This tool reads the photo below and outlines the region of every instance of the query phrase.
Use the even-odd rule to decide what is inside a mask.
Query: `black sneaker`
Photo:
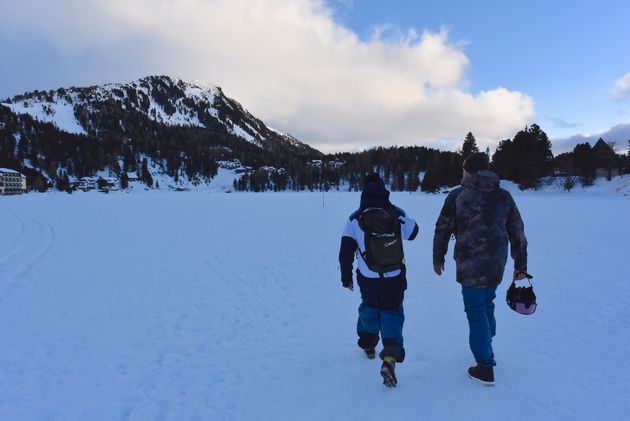
[[[482,384],[486,386],[494,386],[494,378],[493,367],[483,367],[477,363],[477,365],[468,369],[468,373],[470,378],[478,381]]]
[[[380,373],[383,378],[383,384],[388,387],[392,387],[395,388],[397,384],[397,379],[395,375],[395,362],[383,361],[381,368]]]
[[[366,355],[368,359],[375,359],[375,349],[373,348],[369,348],[371,349],[366,349],[364,350]]]

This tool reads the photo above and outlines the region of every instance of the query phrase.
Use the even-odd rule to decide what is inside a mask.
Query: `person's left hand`
[[[513,280],[522,280],[527,278],[526,273],[522,271],[514,270]]]
[[[442,264],[435,264],[433,265],[434,269],[434,272],[439,276],[441,276],[444,271],[444,263],[440,263]]]

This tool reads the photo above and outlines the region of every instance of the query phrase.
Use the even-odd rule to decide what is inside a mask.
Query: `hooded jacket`
[[[499,187],[499,178],[493,171],[481,170],[464,179],[461,186],[453,190],[447,197],[436,224],[433,245],[433,265],[443,265],[450,237],[454,233],[455,239],[454,255],[456,263],[456,280],[464,286],[471,287],[493,287],[498,285],[502,280],[507,259],[508,245],[509,240],[515,270],[527,271],[527,242],[524,231],[524,225],[517,207],[510,193]]]
[[[389,192],[386,188],[383,182],[379,180],[366,183],[362,192],[361,197],[360,206],[358,210],[354,212],[346,222],[342,235],[339,258],[341,273],[341,281],[344,286],[349,285],[353,280],[352,272],[355,253],[358,248],[361,253],[365,252],[364,234],[359,225],[358,218],[363,210],[372,207],[384,208],[389,207],[393,208],[396,213],[401,224],[401,234],[403,239],[412,241],[417,236],[419,229],[417,223],[411,218],[407,216],[403,210],[392,205],[389,199]],[[361,256],[358,260],[358,275],[368,278],[380,278],[379,274],[371,271]],[[401,274],[400,270],[384,273],[385,278],[397,277]]]

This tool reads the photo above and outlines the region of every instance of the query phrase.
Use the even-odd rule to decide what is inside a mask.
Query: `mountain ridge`
[[[290,135],[268,127],[264,122],[254,116],[238,102],[224,94],[220,87],[212,85],[202,86],[169,76],[148,76],[128,83],[112,83],[82,87],[59,88],[55,90],[29,92],[8,98],[0,103],[18,114],[28,114],[39,121],[53,123],[61,130],[69,133],[98,135],[98,127],[93,127],[90,114],[94,105],[120,105],[122,110],[139,112],[155,122],[171,126],[182,126],[206,128],[213,127],[216,120],[227,128],[228,132],[264,149],[270,147],[270,143],[284,143],[289,147],[304,151],[319,152]],[[74,115],[73,122],[69,107]]]
[[[294,173],[303,172],[307,161],[324,156],[320,152],[290,135],[269,127],[235,100],[225,95],[220,87],[209,85],[203,86],[167,76],[148,76],[129,83],[116,83],[42,91],[37,90],[12,97],[0,102],[0,163],[24,171],[29,177],[29,184],[33,185],[37,178],[46,178],[56,183],[65,177],[70,180],[106,172],[123,180],[127,171],[141,171],[142,181],[151,186],[156,176],[169,178],[168,185],[208,184],[216,176],[221,162],[239,163],[248,172],[264,167],[270,178],[275,170],[286,173],[279,178],[288,179],[287,170],[290,165]]]

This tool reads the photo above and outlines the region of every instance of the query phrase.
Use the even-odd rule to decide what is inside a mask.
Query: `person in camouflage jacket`
[[[444,270],[445,257],[451,235],[455,236],[454,256],[456,263],[456,279],[462,286],[462,293],[470,330],[469,344],[478,366],[469,368],[469,375],[485,384],[494,384],[493,366],[496,365],[492,348],[492,339],[496,332],[493,301],[496,296],[496,288],[502,280],[507,259],[509,241],[514,262],[514,279],[523,279],[527,270],[527,242],[524,231],[524,225],[518,209],[510,193],[499,187],[499,177],[489,170],[488,156],[482,153],[474,153],[464,161],[464,175],[461,186],[450,192],[446,199],[436,224],[433,245],[433,262],[435,274],[441,275]]]

